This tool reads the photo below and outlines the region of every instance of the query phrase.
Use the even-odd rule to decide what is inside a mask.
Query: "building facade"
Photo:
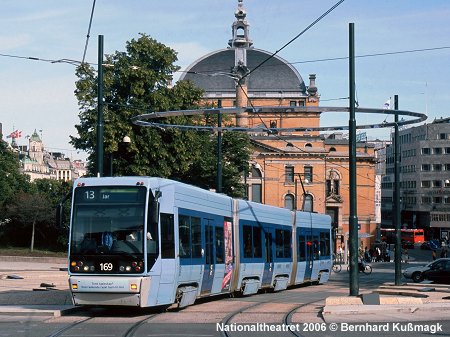
[[[232,28],[232,36],[228,43],[229,47],[208,54],[193,63],[179,80],[189,80],[205,91],[204,100],[207,104],[220,107],[266,107],[262,110],[254,109],[236,117],[236,125],[245,127],[280,128],[315,128],[320,126],[321,109],[313,111],[301,107],[319,107],[320,96],[316,83],[316,74],[310,74],[307,86],[301,75],[290,63],[276,55],[254,47],[249,35],[249,25],[246,19],[247,13],[243,6],[243,1],[239,0]],[[335,227],[336,244],[345,246],[348,233],[349,215],[349,142],[342,134],[336,133],[325,135],[315,131],[288,132],[277,131],[251,133],[252,154],[248,174],[244,179],[248,189],[248,198],[253,201],[294,209],[306,209],[330,215]],[[358,219],[363,245],[369,245],[374,241],[376,230],[375,207],[375,160],[374,145],[359,141],[357,145],[357,169]]]
[[[19,153],[20,164],[22,173],[29,175],[31,181],[38,179],[51,179],[65,181],[69,181],[85,175],[87,170],[84,162],[78,160],[76,161],[72,161],[61,153],[49,152],[44,149],[44,145],[36,130],[29,138],[29,142],[28,146],[16,146],[15,148]]]
[[[434,238],[450,237],[450,118],[442,118],[435,120],[431,123],[405,129],[399,131],[400,161],[400,185],[401,225],[405,228],[423,228],[427,239]],[[382,187],[382,227],[392,227],[392,212],[394,184],[394,145],[386,148],[386,174],[383,178]]]

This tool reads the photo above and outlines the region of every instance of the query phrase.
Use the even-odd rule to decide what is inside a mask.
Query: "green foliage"
[[[129,121],[131,117],[146,113],[163,111],[195,109],[202,97],[202,91],[187,81],[180,81],[171,87],[173,73],[179,69],[174,64],[177,59],[175,51],[144,34],[140,34],[139,38],[127,42],[125,52],[117,52],[106,56],[103,80],[104,96],[104,114],[105,124],[104,131],[105,173],[108,174],[112,158],[112,166],[115,175],[142,175],[166,177],[197,185],[206,188],[216,188],[216,137],[207,132],[187,131],[174,128],[162,130],[155,128],[136,126]],[[94,69],[85,64],[77,68],[76,94],[80,110],[80,124],[76,125],[79,136],[70,138],[74,147],[88,152],[90,165],[88,168],[92,175],[95,160],[97,117],[97,75]],[[232,195],[244,195],[240,179],[243,166],[249,156],[247,136],[231,135],[224,135],[223,150],[224,175],[223,191]],[[181,125],[216,124],[217,118],[181,117],[164,118],[161,122]],[[131,138],[131,143],[127,145],[120,143],[125,135]]]
[[[3,141],[0,136],[0,209],[0,214],[2,214],[2,209],[7,202],[11,201],[15,193],[22,191],[28,191],[30,187],[29,177],[22,174],[19,169],[20,167],[18,155],[9,148],[7,143]]]

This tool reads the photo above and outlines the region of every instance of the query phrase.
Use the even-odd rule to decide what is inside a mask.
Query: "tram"
[[[165,306],[177,303],[180,308],[193,304],[197,298],[227,293],[254,294],[263,289],[280,291],[294,285],[311,282],[316,283],[327,283],[332,264],[331,220],[328,215],[290,210],[233,198],[167,179],[151,177],[103,177],[99,178],[80,178],[75,181],[72,196],[69,248],[69,285],[74,305],[111,305],[144,307]]]

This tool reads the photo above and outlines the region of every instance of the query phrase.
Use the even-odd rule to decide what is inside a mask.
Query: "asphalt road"
[[[384,319],[378,322],[375,317],[360,317],[359,323],[329,323],[324,320],[321,313],[326,298],[330,296],[347,296],[349,292],[349,275],[345,266],[340,273],[332,273],[329,282],[323,285],[302,286],[277,293],[262,293],[255,296],[231,298],[227,296],[201,301],[194,305],[181,310],[171,309],[167,311],[155,310],[141,310],[126,308],[87,308],[83,311],[60,317],[40,316],[0,316],[0,337],[57,336],[90,336],[94,337],[111,336],[146,336],[159,337],[196,336],[200,337],[215,336],[229,337],[254,336],[400,336],[410,337],[435,335],[440,336],[450,336],[450,320],[435,321],[430,317],[424,321],[410,321],[406,319],[395,321]],[[394,282],[394,263],[374,263],[372,275],[359,274],[359,285],[360,293],[369,292],[385,282]],[[416,249],[409,251],[411,265],[425,262],[431,260],[431,252]]]

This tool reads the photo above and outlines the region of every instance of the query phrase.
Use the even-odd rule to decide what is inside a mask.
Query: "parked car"
[[[426,270],[422,273],[423,278],[434,282],[435,283],[441,283],[450,284],[450,258],[443,258],[435,261],[430,267],[430,269]]]
[[[439,249],[439,247],[434,240],[430,241],[426,241],[422,243],[420,247],[421,249],[430,250],[435,250]]]
[[[403,272],[403,276],[408,279],[412,279],[415,283],[420,282],[424,280],[424,272],[431,270],[435,264],[442,262],[450,261],[450,258],[442,258],[431,262],[425,265],[413,266],[406,268]]]

